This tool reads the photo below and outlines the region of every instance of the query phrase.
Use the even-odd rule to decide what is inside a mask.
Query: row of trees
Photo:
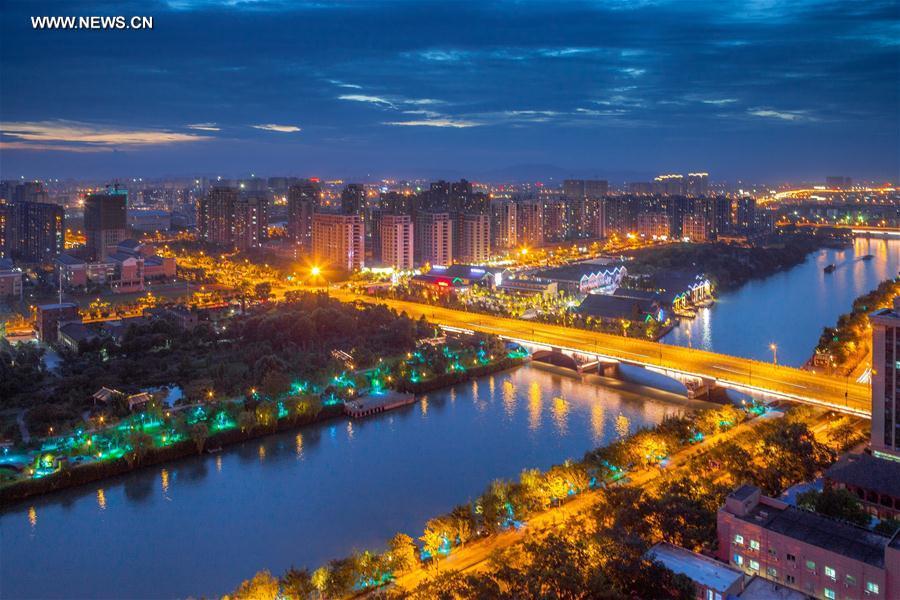
[[[900,295],[900,277],[884,281],[875,289],[854,300],[851,312],[840,315],[835,327],[825,327],[816,348],[816,365],[824,368],[829,371],[839,371],[847,374],[855,367],[859,360],[870,352],[869,344],[870,332],[869,313],[890,306],[894,298]]]
[[[628,469],[656,464],[667,455],[697,439],[697,433],[707,435],[728,429],[745,419],[746,414],[730,405],[689,415],[668,418],[653,429],[644,429],[618,442],[587,453],[581,461],[569,461],[546,470],[524,469],[517,481],[496,480],[472,502],[428,521],[417,546],[404,533],[393,537],[385,554],[362,553],[331,563],[308,575],[314,580],[318,572],[322,582],[332,582],[298,598],[322,597],[339,598],[384,582],[409,569],[420,565],[420,558],[434,560],[471,541],[518,526],[526,519],[589,489],[600,489],[602,482],[621,477]],[[640,535],[630,547],[617,549],[617,559],[600,566],[596,551],[617,538],[598,540],[594,531],[584,536],[567,533],[557,539],[533,542],[525,554],[560,558],[548,569],[549,563],[539,562],[539,571],[534,568],[535,561],[527,561],[513,570],[501,570],[477,577],[448,573],[426,584],[411,596],[417,598],[534,597],[517,595],[524,590],[581,590],[580,594],[541,597],[616,598],[642,590],[660,590],[661,597],[689,598],[691,588],[665,569],[641,558],[648,545]],[[691,503],[699,504],[706,514],[715,514],[714,498],[701,497],[683,485],[660,497],[654,504],[636,488],[632,500],[650,506],[655,513],[664,514],[649,531],[657,531],[671,524],[693,540],[709,534],[708,522],[694,531],[685,524],[692,512],[679,516]],[[264,572],[245,582],[235,593],[235,597],[276,598],[265,594],[252,596],[262,589],[287,595],[285,577],[280,580]],[[610,488],[610,508],[627,499],[618,488]],[[579,558],[578,564],[568,564],[568,558]],[[606,588],[609,596],[593,595]],[[355,568],[352,578],[346,575],[350,566]],[[620,528],[629,520],[621,516]],[[373,563],[382,569],[372,572]],[[647,514],[631,519],[644,520]]]

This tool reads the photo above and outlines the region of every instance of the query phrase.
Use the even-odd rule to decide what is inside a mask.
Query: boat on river
[[[863,256],[862,255],[861,260],[866,261],[868,261],[874,258],[874,255],[872,254],[867,254]]]
[[[832,263],[828,265],[824,268],[824,272],[829,274],[834,272],[836,268],[836,265]]]

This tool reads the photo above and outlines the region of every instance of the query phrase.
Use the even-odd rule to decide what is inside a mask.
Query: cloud
[[[288,133],[292,133],[301,131],[300,127],[292,125],[270,124],[258,124],[256,125],[252,125],[253,128],[261,130],[277,132]]]
[[[765,108],[748,109],[748,114],[758,117],[772,119],[787,121],[809,121],[814,120],[808,113],[808,111],[802,110],[789,111],[783,110],[776,110]]]
[[[721,99],[703,99],[700,101],[704,104],[717,105],[726,105],[738,102],[738,100],[734,98],[723,98]]]
[[[203,141],[210,138],[201,135],[174,132],[166,130],[141,130],[116,128],[81,122],[61,120],[52,121],[31,121],[9,122],[0,124],[0,133],[5,136],[28,142],[51,143],[71,143],[103,147],[127,147],[161,145],[189,142]]]
[[[205,131],[219,131],[222,129],[215,123],[198,123],[186,125],[189,129]]]
[[[456,119],[447,117],[436,117],[427,119],[403,121],[386,122],[383,124],[393,126],[418,127],[462,128],[476,127],[482,124],[473,121]]]
[[[346,94],[338,96],[338,99],[348,101],[367,103],[395,108],[396,108],[395,104],[383,97],[360,94]]]
[[[353,84],[344,82],[339,80],[329,79],[328,82],[338,87],[352,89],[362,89],[362,85]]]

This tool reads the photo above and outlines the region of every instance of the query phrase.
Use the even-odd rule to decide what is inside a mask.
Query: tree
[[[320,598],[324,598],[330,577],[330,573],[328,568],[323,566],[313,572],[311,578],[311,582],[313,586],[318,592]]]
[[[867,526],[872,518],[864,509],[854,494],[844,489],[826,488],[822,491],[812,490],[799,494],[797,498],[797,505],[824,515],[843,520],[862,526]]]
[[[205,444],[209,433],[208,426],[202,422],[198,422],[190,427],[190,437],[194,442],[197,449],[198,453],[202,453]]]
[[[279,593],[279,582],[268,570],[264,570],[257,573],[252,579],[243,581],[233,595],[234,600],[277,600]]]
[[[416,547],[411,537],[402,533],[397,533],[388,543],[388,558],[391,568],[396,572],[402,572],[413,568],[418,562],[416,552]]]
[[[242,410],[238,416],[237,422],[242,432],[246,432],[256,426],[257,422],[256,416],[252,411]]]
[[[255,284],[254,289],[254,293],[257,298],[262,301],[268,300],[272,294],[272,284],[266,281]]]
[[[153,443],[151,436],[139,430],[133,430],[128,437],[128,443],[132,449],[129,455],[133,464],[140,464],[151,448]]]
[[[292,566],[279,580],[282,597],[286,600],[305,600],[311,597],[316,589],[312,582],[312,577],[307,569],[297,569]]]

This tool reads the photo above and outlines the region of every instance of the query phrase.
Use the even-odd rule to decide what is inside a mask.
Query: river
[[[696,319],[684,320],[661,340],[665,343],[695,347],[727,354],[767,361],[774,360],[770,344],[776,344],[778,363],[800,367],[810,358],[824,326],[834,326],[839,315],[850,310],[854,299],[875,288],[884,280],[897,276],[900,265],[900,240],[887,240],[856,238],[852,246],[845,249],[823,249],[813,253],[801,264],[763,279],[753,280],[736,290],[721,294],[712,308],[700,310]],[[833,273],[825,273],[824,269],[829,263],[837,266]],[[860,257],[872,253],[873,259],[866,261]]]
[[[162,598],[223,594],[263,567],[277,574],[292,565],[313,567],[357,549],[380,548],[397,530],[418,537],[426,520],[476,497],[494,477],[515,477],[525,467],[545,468],[604,444],[689,406],[675,396],[627,384],[604,387],[534,366],[527,366],[432,393],[418,404],[360,421],[336,420],[232,447],[214,456],[204,455],[35,499],[12,508],[0,517],[0,597],[11,598]]]
[[[378,548],[397,530],[418,537],[425,521],[477,496],[494,477],[515,477],[523,467],[545,468],[621,437],[641,426],[659,422],[667,412],[683,410],[686,402],[671,394],[613,382],[603,387],[531,365],[430,394],[421,403],[362,421],[337,420],[229,448],[214,456],[201,456],[35,499],[0,514],[0,597],[9,598],[164,598],[222,594],[264,567],[277,574],[292,565],[313,567],[357,549]],[[777,343],[779,362],[799,366],[810,356],[823,326],[832,325],[857,297],[900,270],[900,241],[857,239],[851,249],[815,251],[803,264],[722,295],[716,305],[672,331],[663,341],[771,361],[770,343]],[[823,268],[833,262],[838,268],[826,275]],[[865,254],[876,255],[872,261],[859,260]]]

